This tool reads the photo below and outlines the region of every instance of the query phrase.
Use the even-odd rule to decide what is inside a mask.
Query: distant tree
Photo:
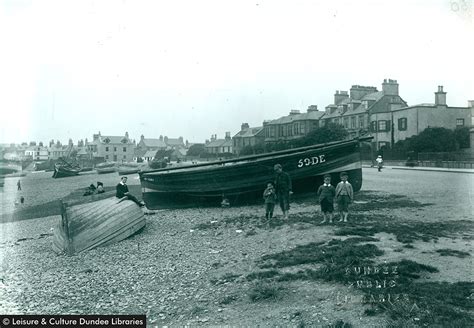
[[[29,144],[29,146],[36,146],[36,142],[35,141],[31,141]]]
[[[427,128],[420,133],[419,135],[412,137],[409,147],[415,152],[448,152],[456,150],[456,141],[454,131],[445,128],[437,127]]]
[[[456,142],[460,149],[469,148],[470,146],[470,132],[468,127],[459,127],[461,128],[456,128],[454,131],[454,135]]]
[[[332,123],[329,123],[308,133],[305,137],[301,138],[297,143],[298,146],[307,146],[315,144],[320,144],[325,143],[342,140],[346,139],[348,137],[348,133],[346,129],[341,125],[336,124]]]
[[[265,152],[265,145],[262,141],[261,143],[258,143],[253,146],[254,155],[255,154],[261,154]]]
[[[78,141],[78,145],[79,147],[83,147],[84,146],[84,142],[82,139]]]
[[[193,144],[189,149],[187,153],[187,156],[194,156],[198,157],[206,153],[205,145],[203,144]]]
[[[57,147],[61,147],[61,142],[58,140],[57,139],[56,145]]]
[[[43,142],[40,141],[39,144],[40,147],[43,147]]]
[[[167,158],[169,159],[170,158],[172,153],[173,153],[173,149],[168,149],[170,150],[159,150],[155,153],[154,160],[161,160]]]
[[[254,147],[250,145],[247,145],[245,146],[241,149],[240,154],[241,156],[245,156],[254,154]]]

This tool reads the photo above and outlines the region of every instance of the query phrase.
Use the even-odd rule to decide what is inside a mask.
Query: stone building
[[[87,142],[87,151],[90,152],[95,159],[102,159],[106,161],[121,162],[129,162],[133,160],[134,156],[134,152],[135,144],[129,137],[128,132],[126,132],[124,136],[102,136],[100,132],[98,134],[94,134],[92,142]]]
[[[324,112],[318,110],[316,105],[310,105],[308,108],[306,113],[301,113],[297,110],[291,110],[289,115],[281,117],[277,119],[263,122],[264,138],[265,143],[270,143],[280,141],[280,140],[287,141],[303,137],[313,130],[319,128],[319,122],[324,113]]]
[[[226,134],[225,139],[217,139],[217,135],[213,135],[211,136],[211,140],[205,144],[205,148],[207,153],[212,154],[231,154],[233,151],[233,143],[230,134],[230,132],[226,132]]]
[[[254,146],[257,144],[263,143],[265,139],[264,131],[263,126],[251,128],[248,123],[242,123],[241,129],[237,134],[232,137],[233,143],[233,153],[238,155],[244,147],[249,146]]]
[[[393,137],[395,142],[417,135],[429,127],[441,127],[453,130],[459,127],[471,127],[472,121],[473,101],[469,101],[467,107],[452,107],[447,105],[447,98],[443,86],[438,86],[438,90],[435,92],[434,103],[425,103],[412,106],[408,106],[392,110],[391,115],[391,119],[393,123]]]
[[[336,91],[334,98],[334,104],[327,105],[322,120],[325,124],[330,123],[334,123],[342,125],[346,128],[351,138],[359,136],[370,134],[374,136],[373,145],[373,149],[379,149],[384,146],[389,146],[393,143],[392,128],[393,122],[391,118],[391,112],[397,108],[406,107],[407,103],[399,96],[399,86],[396,80],[389,79],[385,79],[382,84],[382,90],[378,91],[376,87],[355,85],[352,86],[349,93],[346,91]]]

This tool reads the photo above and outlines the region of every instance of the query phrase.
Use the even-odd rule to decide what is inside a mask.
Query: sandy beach
[[[341,243],[337,251],[357,251],[361,247],[376,248],[378,253],[365,258],[377,265],[408,260],[418,263],[422,271],[414,281],[426,283],[443,282],[454,289],[460,282],[469,287],[463,302],[456,302],[456,311],[460,311],[463,324],[473,319],[468,310],[472,303],[468,298],[472,285],[472,222],[469,218],[470,204],[451,205],[451,197],[461,197],[455,194],[439,199],[415,190],[409,196],[378,188],[380,179],[374,171],[365,170],[364,188],[355,197],[349,224],[320,225],[321,215],[313,194],[296,196],[292,201],[290,220],[283,220],[279,211],[271,222],[264,222],[264,205],[163,210],[147,216],[147,225],[143,231],[119,243],[71,256],[57,255],[51,249],[51,229],[61,219],[58,215],[1,224],[0,256],[1,264],[0,313],[93,314],[146,314],[149,326],[178,325],[208,326],[223,325],[255,326],[378,327],[404,323],[416,327],[418,323],[445,322],[426,313],[438,305],[419,303],[421,310],[414,312],[407,311],[397,319],[393,317],[394,309],[379,310],[377,305],[359,301],[368,291],[351,287],[336,276],[309,276],[332,263],[319,260],[324,252],[334,252],[333,244]],[[294,264],[284,264],[281,258],[297,260]],[[399,179],[387,172],[383,179]],[[418,301],[419,295],[413,290],[412,301]],[[450,250],[448,256],[441,256],[440,250]],[[350,249],[345,250],[343,242],[351,242]],[[300,260],[302,247],[308,256]],[[354,253],[336,253],[344,258]],[[336,266],[339,260],[336,256],[331,259]],[[400,282],[407,278],[400,273]],[[399,270],[409,270],[403,264]],[[438,271],[428,271],[430,266]]]

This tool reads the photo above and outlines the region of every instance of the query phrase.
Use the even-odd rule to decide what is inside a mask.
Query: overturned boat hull
[[[61,165],[55,165],[54,169],[53,178],[61,178],[66,177],[75,176],[79,174],[81,170],[80,168],[74,168],[68,167]]]
[[[57,253],[73,254],[92,249],[96,247],[106,245],[120,241],[134,234],[145,226],[145,220],[143,211],[133,202],[129,200],[121,201],[115,197],[108,197],[108,198],[81,204],[73,205],[62,203],[61,218],[54,230],[53,245],[53,250]]]

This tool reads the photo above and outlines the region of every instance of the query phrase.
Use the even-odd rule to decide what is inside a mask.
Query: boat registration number
[[[315,156],[309,158],[300,159],[298,162],[298,168],[300,168],[304,166],[308,166],[320,164],[325,162],[326,161],[324,153],[323,155]]]

